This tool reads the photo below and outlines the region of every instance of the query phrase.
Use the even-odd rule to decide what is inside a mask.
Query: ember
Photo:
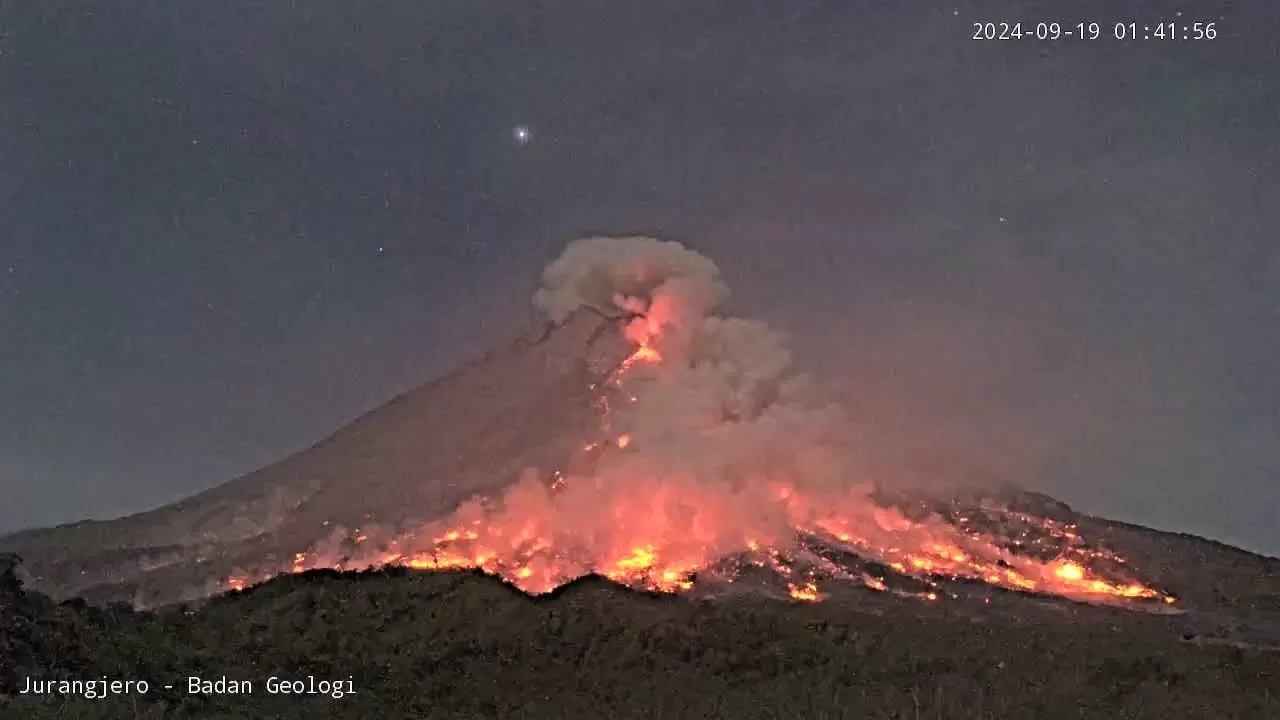
[[[801,601],[816,601],[822,599],[815,584],[810,582],[801,586],[793,584],[789,585],[789,594],[793,599]]]

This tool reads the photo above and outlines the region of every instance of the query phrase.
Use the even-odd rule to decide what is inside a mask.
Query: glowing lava
[[[935,602],[956,597],[942,584],[947,581],[979,581],[1011,591],[1047,593],[1103,603],[1172,597],[1125,578],[1120,557],[1086,544],[1074,525],[994,507],[970,514],[913,513],[878,499],[876,483],[858,476],[840,413],[793,371],[785,337],[758,322],[713,314],[726,292],[711,261],[676,244],[641,238],[596,239],[573,245],[548,270],[538,301],[556,321],[584,303],[630,313],[623,334],[634,349],[604,381],[590,385],[602,414],[598,436],[583,439],[580,473],[530,471],[498,497],[476,497],[462,504],[451,516],[404,534],[375,540],[369,528],[357,532],[342,551],[300,551],[286,568],[295,572],[322,565],[351,568],[393,564],[422,569],[481,568],[536,594],[592,572],[629,585],[667,592],[687,592],[704,572],[733,579],[752,567],[763,568],[785,582],[790,598],[818,602],[844,583]]]
[[[821,596],[818,591],[815,583],[808,582],[802,585],[790,584],[788,586],[790,596],[795,600],[812,602],[820,600]]]
[[[466,503],[449,520],[391,540],[380,553],[355,562],[296,553],[290,568],[295,573],[312,567],[395,564],[420,569],[476,568],[502,576],[528,592],[541,593],[592,571],[624,584],[665,592],[685,592],[694,586],[693,575],[735,552],[748,564],[769,568],[786,579],[790,598],[811,603],[825,598],[818,583],[855,581],[870,589],[889,592],[885,578],[837,565],[806,550],[801,540],[881,563],[900,575],[924,581],[926,591],[897,593],[933,602],[941,597],[938,580],[975,579],[1009,590],[1044,592],[1085,600],[1172,599],[1145,585],[1113,582],[1087,569],[1092,566],[1115,566],[1123,561],[1111,554],[1086,547],[1074,526],[1018,513],[1005,514],[1035,531],[1012,543],[1055,553],[1057,558],[1044,561],[1008,550],[994,536],[972,527],[971,519],[912,521],[901,510],[872,503],[863,487],[816,494],[774,478],[727,493],[678,482],[635,482],[605,471],[595,478],[567,478],[558,473],[550,486],[531,475],[509,490],[496,507],[485,497]],[[658,364],[662,354],[644,344],[623,362],[608,387],[620,392],[628,374],[642,364]],[[624,432],[608,443],[592,442],[583,449],[603,453],[631,448],[638,441]],[[587,517],[609,517],[584,529],[574,522]],[[236,577],[229,586],[244,588],[246,579]],[[369,536],[357,532],[352,541],[363,544]]]
[[[1083,579],[1084,575],[1083,569],[1077,564],[1068,562],[1061,565],[1055,570],[1056,576],[1065,580],[1072,581],[1078,581]]]

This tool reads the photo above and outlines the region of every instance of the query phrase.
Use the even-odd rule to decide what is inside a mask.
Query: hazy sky
[[[571,238],[590,233],[648,233],[685,240],[718,260],[734,292],[731,308],[792,330],[799,356],[843,394],[879,452],[926,473],[995,476],[1043,489],[1089,512],[1213,537],[1280,555],[1280,76],[1280,7],[1269,0],[1185,4],[1107,2],[1055,3],[932,3],[649,0],[642,2],[358,2],[334,0],[199,3],[43,1],[2,5],[0,31],[0,530],[143,510],[216,484],[313,442],[355,415],[505,339],[527,323],[540,269]],[[974,20],[1101,22],[1101,39],[971,41]],[[1115,41],[1113,22],[1217,22],[1215,41]]]

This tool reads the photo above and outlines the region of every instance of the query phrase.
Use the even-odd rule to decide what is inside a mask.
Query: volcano
[[[534,302],[547,316],[546,326],[358,418],[307,450],[181,502],[129,517],[19,532],[0,538],[0,550],[21,556],[29,587],[55,597],[128,602],[143,608],[192,601],[257,583],[283,573],[396,565],[428,570],[477,568],[537,595],[592,574],[645,590],[712,598],[744,595],[794,602],[832,602],[880,612],[898,610],[982,613],[1105,612],[1164,616],[1187,633],[1226,641],[1280,644],[1280,562],[1209,541],[1086,516],[1047,496],[1008,487],[925,492],[886,485],[867,475],[844,431],[843,411],[793,366],[785,336],[761,323],[719,313],[728,292],[711,260],[675,242],[631,237],[579,239],[548,267]]]

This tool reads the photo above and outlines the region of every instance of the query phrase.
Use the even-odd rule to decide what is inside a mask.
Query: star
[[[526,125],[521,124],[514,127],[512,131],[512,136],[517,143],[522,146],[529,144],[532,140],[532,136],[531,129]]]

